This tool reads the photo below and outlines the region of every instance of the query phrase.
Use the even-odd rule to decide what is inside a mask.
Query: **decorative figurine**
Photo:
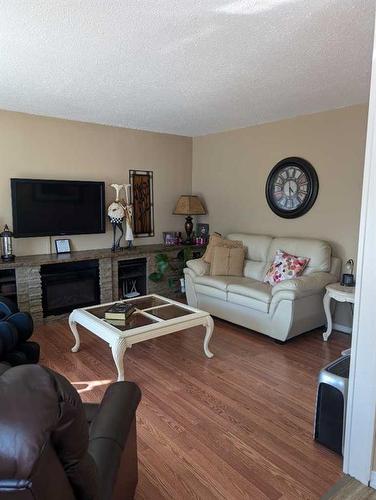
[[[1,239],[1,243],[2,253],[1,257],[3,261],[7,262],[14,261],[15,257],[13,254],[13,248],[12,241],[13,233],[9,230],[8,225],[5,225],[4,229],[2,233],[0,233]]]
[[[124,186],[123,184],[110,184],[115,189],[116,193],[116,199],[108,208],[108,216],[112,225],[113,229],[113,240],[112,251],[114,252],[120,248],[120,241],[124,234],[123,226],[123,222],[125,215],[125,211],[123,206],[120,201],[120,192]],[[116,239],[116,233],[118,228],[120,231],[120,235],[118,239]]]
[[[128,248],[131,248],[133,243],[134,237],[132,227],[133,208],[130,202],[130,198],[129,193],[130,195],[131,183],[123,185],[125,192],[125,203],[123,206],[125,213],[126,228],[125,239],[128,244]]]

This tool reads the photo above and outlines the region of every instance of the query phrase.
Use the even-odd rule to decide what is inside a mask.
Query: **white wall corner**
[[[357,479],[365,485],[370,485],[371,474],[374,468],[376,396],[376,388],[374,382],[376,378],[376,358],[374,328],[375,324],[374,317],[375,306],[374,301],[374,285],[376,281],[376,256],[374,251],[376,244],[376,230],[374,222],[376,214],[376,199],[373,193],[376,187],[376,39],[374,42],[371,84],[363,186],[358,255],[358,265],[357,286],[355,292],[355,296],[351,359],[350,369],[343,470],[347,474]]]

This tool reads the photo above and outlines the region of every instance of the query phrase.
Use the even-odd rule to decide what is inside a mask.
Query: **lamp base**
[[[193,226],[192,217],[187,215],[185,225],[185,229],[187,237],[185,242],[183,243],[186,244],[192,244],[192,236]]]

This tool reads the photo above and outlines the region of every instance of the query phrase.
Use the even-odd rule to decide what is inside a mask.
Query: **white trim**
[[[348,326],[343,325],[338,323],[333,323],[333,330],[336,330],[343,333],[350,334],[352,333],[352,328]]]
[[[352,352],[350,369],[347,419],[344,454],[344,472],[368,486],[371,476],[375,442],[376,378],[375,319],[374,321],[375,305],[376,259],[375,249],[376,245],[376,198],[374,194],[376,190],[376,47],[374,39],[373,58],[365,162],[358,254],[358,275],[355,297],[354,318],[352,340]]]
[[[376,471],[371,471],[370,486],[371,487],[375,489],[376,489]]]

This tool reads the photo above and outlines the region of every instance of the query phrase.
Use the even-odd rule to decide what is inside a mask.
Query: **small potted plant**
[[[172,272],[173,276],[168,276],[168,284],[171,289],[175,288],[177,283],[179,283],[179,288],[181,293],[185,293],[185,283],[183,271],[187,261],[193,259],[193,253],[191,248],[185,248],[179,251],[176,258],[171,258],[166,254],[163,253],[155,255],[156,271],[149,275],[149,279],[154,282],[159,282],[163,280],[167,272]]]

